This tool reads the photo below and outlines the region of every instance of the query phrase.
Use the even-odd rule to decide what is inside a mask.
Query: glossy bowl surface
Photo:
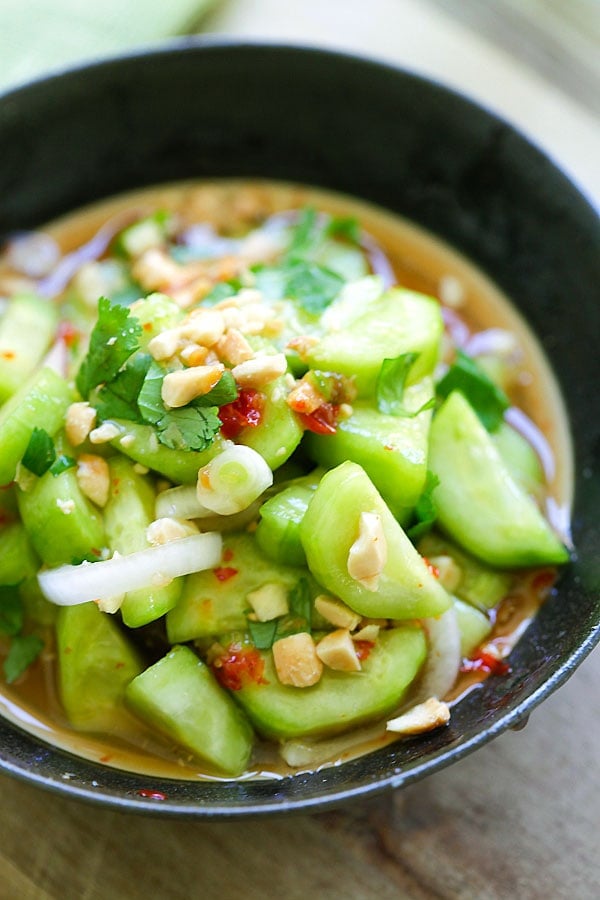
[[[52,790],[126,810],[206,817],[314,810],[406,784],[448,765],[524,719],[535,706],[562,684],[600,639],[600,500],[598,391],[600,386],[600,224],[596,212],[552,163],[506,123],[449,90],[398,69],[356,57],[307,48],[207,40],[183,40],[154,51],[94,64],[35,83],[0,97],[0,240],[12,231],[32,228],[96,199],[144,185],[195,177],[256,176],[302,182],[360,197],[406,217],[437,234],[480,266],[512,299],[536,333],[553,366],[567,402],[575,449],[574,563],[563,573],[557,590],[513,652],[509,677],[491,678],[459,704],[447,729],[382,749],[360,759],[318,772],[263,782],[191,782],[147,778],[89,762],[40,742],[6,721],[0,721],[0,769]]]

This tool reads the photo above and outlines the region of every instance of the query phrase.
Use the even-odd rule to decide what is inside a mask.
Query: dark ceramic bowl
[[[567,401],[576,452],[576,499],[572,525],[577,558],[562,576],[555,596],[546,604],[511,656],[512,675],[490,679],[456,707],[450,727],[415,740],[399,743],[326,771],[263,782],[197,783],[146,778],[79,759],[35,739],[5,721],[0,722],[0,768],[46,788],[122,809],[204,817],[312,810],[408,784],[455,761],[526,718],[530,711],[564,682],[600,639],[600,539],[597,516],[600,500],[598,391],[600,384],[600,224],[596,213],[554,165],[505,123],[460,96],[411,74],[364,59],[311,49],[208,41],[181,41],[163,49],[89,66],[32,84],[0,98],[0,238],[14,230],[34,227],[92,200],[143,185],[193,177],[222,176],[261,176],[322,186],[369,200],[411,219],[445,239],[481,267],[511,297],[536,332],[554,368]],[[164,799],[142,796],[143,792],[164,794]]]

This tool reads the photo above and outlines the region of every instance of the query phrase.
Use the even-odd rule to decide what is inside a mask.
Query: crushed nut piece
[[[315,597],[315,608],[326,620],[335,626],[353,631],[361,622],[361,616],[348,607],[341,600],[328,595],[322,594]]]
[[[225,329],[225,325],[223,315],[218,311],[211,309],[201,309],[190,313],[187,318],[179,327],[179,331],[182,337],[201,345],[209,347],[216,343],[223,334]]]
[[[291,409],[298,413],[305,414],[310,414],[323,405],[325,399],[312,382],[304,376],[290,392],[287,398],[287,403]]]
[[[341,671],[360,671],[361,667],[350,632],[346,629],[340,628],[326,635],[319,642],[316,647],[316,653],[323,663],[330,668]]]
[[[401,715],[387,722],[386,729],[395,733],[406,735],[421,734],[447,724],[450,718],[450,711],[448,705],[433,696],[423,703],[419,704]]]
[[[284,585],[279,582],[270,582],[264,584],[257,589],[247,594],[246,598],[252,607],[258,621],[265,622],[287,614],[289,610],[287,595],[287,591]]]
[[[95,424],[96,418],[96,410],[87,402],[75,402],[68,407],[65,420],[65,429],[67,437],[72,446],[78,446],[84,442]]]
[[[223,360],[227,362],[232,366],[236,366],[253,358],[254,356],[254,351],[242,333],[236,328],[229,328],[222,338],[216,344],[215,349],[219,357]]]
[[[313,638],[306,632],[301,632],[281,639],[275,642],[272,649],[275,668],[279,681],[283,684],[301,688],[310,686],[317,683],[322,675],[323,665],[317,654]]]
[[[97,444],[107,443],[118,437],[122,430],[115,424],[111,422],[104,422],[103,424],[90,432],[89,437],[90,443]]]
[[[166,406],[176,408],[184,406],[192,400],[209,392],[219,381],[224,370],[224,366],[220,363],[211,365],[197,366],[169,373],[165,377],[162,384],[161,395]]]
[[[247,387],[260,388],[275,380],[287,371],[287,360],[283,353],[269,355],[258,356],[236,365],[232,370],[233,377],[240,386]]]
[[[104,458],[91,454],[81,454],[77,461],[76,478],[81,491],[98,506],[104,507],[108,499],[110,486],[110,474],[108,464]]]
[[[350,548],[348,556],[347,569],[350,576],[361,584],[369,591],[377,591],[380,576],[384,569],[387,558],[387,543],[379,513],[361,512],[359,519],[359,535]]]
[[[198,528],[193,522],[172,517],[164,517],[151,522],[146,529],[146,537],[150,546],[156,546],[187,537],[198,533]]]
[[[148,351],[156,361],[160,361],[169,359],[174,356],[180,347],[181,343],[181,334],[177,328],[163,330],[153,338],[148,345]]]

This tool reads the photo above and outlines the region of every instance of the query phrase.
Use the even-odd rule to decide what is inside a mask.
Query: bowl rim
[[[338,789],[324,786],[322,792],[301,799],[245,802],[207,805],[200,795],[208,782],[201,780],[179,780],[124,773],[132,779],[165,787],[183,784],[188,792],[198,792],[198,798],[178,800],[160,796],[142,796],[139,791],[115,794],[102,789],[101,776],[108,771],[109,777],[125,772],[58,749],[52,744],[0,716],[0,741],[5,734],[30,744],[32,749],[47,748],[51,753],[87,770],[89,787],[38,772],[17,756],[0,751],[0,771],[56,794],[123,811],[163,816],[230,819],[246,816],[303,813],[325,810],[356,799],[365,799],[410,784],[463,758],[508,730],[521,728],[537,706],[564,684],[600,641],[600,620],[591,627],[585,638],[553,672],[549,678],[508,711],[467,739],[422,756],[405,770],[389,771],[375,781]],[[177,55],[194,55],[207,49],[238,52],[249,48],[255,51],[290,52],[327,58],[388,71],[392,75],[415,80],[457,98],[481,111],[491,120],[504,126],[525,144],[535,149],[563,177],[573,194],[597,216],[600,210],[600,200],[589,194],[564,171],[560,162],[516,126],[480,101],[438,80],[372,55],[315,44],[268,38],[250,38],[225,35],[196,35],[172,38],[123,52],[86,60],[41,74],[25,82],[10,86],[0,93],[0,105],[20,102],[22,97],[46,85],[74,78],[82,72],[91,73],[141,59]],[[281,784],[277,780],[243,781],[239,784]],[[303,773],[299,772],[290,777],[294,779]]]

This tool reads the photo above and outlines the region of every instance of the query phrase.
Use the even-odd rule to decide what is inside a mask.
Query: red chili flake
[[[99,758],[99,762],[104,763],[108,763],[114,757],[110,754],[106,754]]]
[[[91,548],[90,550],[91,554],[101,558],[102,552],[100,549],[96,548]]]
[[[213,570],[216,577],[220,582],[224,582],[228,580],[238,574],[238,570],[232,567],[219,567]]]
[[[9,350],[5,350],[0,353],[1,357],[8,361],[15,359],[16,355],[15,351]]]
[[[66,345],[68,347],[72,347],[77,344],[81,336],[81,332],[73,326],[73,324],[67,321],[61,321],[58,326],[57,331],[57,338],[62,340]]]
[[[152,790],[146,789],[139,789],[137,792],[138,795],[144,798],[163,801],[167,799],[167,795],[159,791]]]
[[[125,665],[126,664],[122,661],[119,661],[115,663],[115,669],[122,669]]]
[[[153,329],[153,324],[150,322],[145,322],[142,327],[144,331],[151,332]]]
[[[298,414],[299,419],[305,428],[317,434],[330,435],[336,433],[339,407],[330,403],[324,403],[313,412],[309,414]]]
[[[235,401],[220,407],[218,414],[222,424],[221,431],[224,437],[231,439],[236,438],[245,427],[256,427],[261,422],[264,397],[260,392],[252,389],[242,389]]]
[[[375,645],[374,642],[369,641],[365,640],[358,640],[354,642],[354,646],[357,657],[361,662],[366,660],[369,656]]]
[[[234,553],[234,551],[230,548],[225,548],[222,557],[224,562],[229,562],[233,559]]]
[[[428,569],[435,578],[438,579],[440,575],[439,568],[430,562],[430,560],[426,557],[422,557]]]
[[[268,684],[264,677],[264,662],[258,651],[252,647],[243,647],[233,644],[228,647],[224,654],[217,657],[212,664],[212,669],[217,679],[222,686],[230,690],[239,690],[250,681],[260,684]]]
[[[480,651],[475,657],[464,661],[460,671],[465,673],[479,671],[495,675],[505,675],[509,674],[511,670],[509,664],[504,661],[485,651]]]
[[[4,491],[7,490],[11,489],[16,483],[15,481],[12,481],[8,483],[0,486],[0,490]]]

